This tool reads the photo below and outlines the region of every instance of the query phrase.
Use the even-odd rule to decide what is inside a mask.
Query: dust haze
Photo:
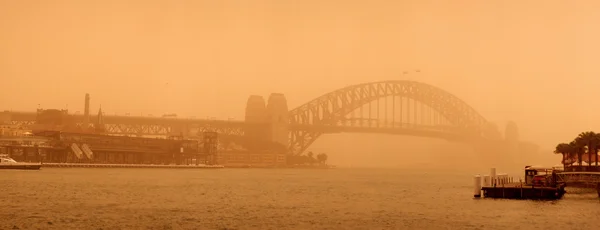
[[[326,93],[353,84],[385,80],[413,80],[437,86],[459,97],[503,130],[509,120],[518,123],[521,139],[537,143],[541,148],[540,161],[560,163],[551,151],[557,143],[571,140],[579,132],[600,129],[595,102],[600,69],[596,64],[600,50],[598,27],[600,2],[580,0],[575,4],[568,1],[426,1],[279,1],[101,1],[97,2],[66,0],[62,1],[0,1],[0,78],[3,86],[0,95],[0,110],[32,111],[38,108],[67,108],[70,112],[83,111],[83,95],[89,92],[93,96],[92,112],[101,105],[106,114],[159,115],[170,113],[188,117],[243,120],[245,102],[250,94],[285,93],[290,109]],[[311,147],[315,152],[328,152],[332,164],[359,166],[405,166],[418,163],[432,164],[468,162],[469,158],[452,158],[463,153],[477,154],[445,141],[398,136],[341,134],[324,136]]]

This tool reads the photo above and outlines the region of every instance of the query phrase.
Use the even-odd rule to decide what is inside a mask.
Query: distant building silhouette
[[[95,126],[96,132],[101,133],[105,132],[105,130],[103,118],[103,113],[101,107],[100,107],[98,112],[97,119]]]
[[[86,93],[85,97],[84,108],[84,127],[87,128],[90,121],[90,95]]]

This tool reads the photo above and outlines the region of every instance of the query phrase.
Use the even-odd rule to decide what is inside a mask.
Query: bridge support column
[[[287,101],[284,95],[278,93],[274,93],[269,96],[267,107],[268,120],[270,125],[268,136],[270,141],[277,143],[287,148],[289,141],[289,125],[288,110]]]
[[[263,97],[257,95],[253,95],[248,98],[245,113],[245,122],[251,124],[252,124],[243,131],[246,138],[263,141],[268,139],[268,130],[266,130],[257,124],[266,124],[269,122],[268,119],[267,109],[265,101]]]

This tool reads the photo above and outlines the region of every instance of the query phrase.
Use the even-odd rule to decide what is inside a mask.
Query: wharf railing
[[[557,182],[562,183],[566,183],[567,185],[572,184],[579,184],[589,186],[597,186],[600,182],[600,172],[563,172],[555,174],[557,175]]]

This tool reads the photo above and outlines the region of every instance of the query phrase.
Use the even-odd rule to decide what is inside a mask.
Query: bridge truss
[[[251,128],[255,128],[258,126],[267,126],[264,124],[256,124],[239,121],[227,121],[215,120],[193,119],[162,118],[152,117],[118,116],[103,116],[103,127],[106,133],[114,135],[143,136],[160,136],[179,135],[183,134],[187,136],[207,131],[217,132],[224,135],[238,135],[243,136],[246,129]],[[11,114],[11,124],[26,128],[34,126],[36,118],[36,113],[28,113],[16,112]],[[94,129],[96,124],[88,122],[87,126],[83,123],[84,117],[81,115],[71,115],[74,117],[75,125],[83,130],[87,128]]]
[[[487,121],[469,105],[455,96],[443,90],[427,84],[411,81],[384,81],[350,86],[326,94],[290,111],[289,115],[290,123],[290,137],[289,152],[299,154],[306,150],[317,138],[326,133],[345,132],[357,132],[402,134],[450,139],[459,139],[483,137],[486,130],[489,126]]]

